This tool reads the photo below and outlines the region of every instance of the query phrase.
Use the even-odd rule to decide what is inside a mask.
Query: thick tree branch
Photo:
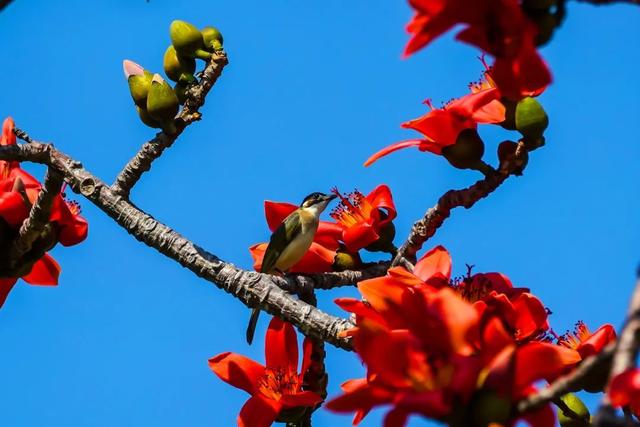
[[[296,299],[289,293],[278,287],[279,279],[273,276],[243,270],[221,260],[214,255],[207,252],[168,227],[134,206],[121,196],[114,193],[110,187],[82,167],[81,163],[56,150],[52,145],[33,142],[28,144],[4,146],[0,147],[0,160],[28,161],[45,164],[61,174],[74,191],[81,194],[104,212],[138,240],[155,249],[211,283],[231,294],[249,307],[259,306],[265,311],[297,326],[307,336],[324,341],[344,349],[351,350],[351,343],[347,338],[340,336],[342,332],[354,326],[349,320],[329,315],[314,307]],[[312,284],[312,278],[304,279]]]
[[[198,83],[190,87],[187,92],[187,99],[182,109],[176,117],[175,121],[176,133],[171,135],[164,132],[158,133],[155,138],[145,143],[138,152],[125,166],[116,178],[112,188],[113,193],[123,197],[128,198],[131,190],[145,172],[150,170],[152,162],[161,156],[165,149],[169,148],[182,133],[187,126],[201,118],[199,110],[204,104],[206,96],[220,76],[224,67],[229,63],[225,52],[217,52],[212,55],[211,59],[207,64]]]
[[[33,244],[41,235],[49,222],[54,197],[60,193],[63,181],[62,176],[56,171],[50,168],[47,171],[42,189],[39,193],[37,200],[31,209],[29,215],[20,227],[18,235],[12,244],[9,254],[10,266],[14,268],[24,255],[31,250]]]
[[[329,272],[320,274],[306,275],[289,275],[282,277],[274,277],[274,282],[281,288],[293,293],[299,294],[303,292],[307,289],[324,290],[328,290],[345,286],[351,286],[367,279],[378,277],[385,275],[390,265],[390,262],[378,262],[376,263],[366,264],[362,270],[350,270],[338,272]]]
[[[410,262],[415,262],[416,254],[427,240],[434,235],[436,231],[450,215],[452,209],[459,207],[471,208],[477,201],[486,197],[498,188],[509,176],[522,168],[524,163],[524,159],[527,154],[525,149],[524,142],[520,141],[518,145],[512,162],[507,166],[506,170],[502,170],[479,181],[467,188],[459,190],[451,190],[442,195],[436,204],[425,213],[424,217],[414,223],[407,239],[398,250],[392,262],[392,266],[401,265],[403,257]]]

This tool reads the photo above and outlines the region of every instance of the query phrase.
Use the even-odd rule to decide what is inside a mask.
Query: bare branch
[[[225,52],[216,52],[212,56],[204,70],[199,83],[190,87],[187,92],[187,99],[182,109],[175,119],[176,134],[169,134],[162,132],[158,133],[155,138],[145,143],[138,152],[125,166],[115,179],[112,190],[115,194],[128,198],[131,190],[145,172],[150,170],[152,162],[161,156],[165,149],[169,148],[182,133],[187,126],[201,118],[199,110],[204,104],[207,95],[221,74],[223,69],[229,63]]]
[[[298,300],[278,286],[281,280],[273,276],[242,270],[229,263],[223,261],[194,244],[176,232],[134,206],[121,196],[114,193],[110,187],[82,167],[81,163],[56,150],[52,145],[33,142],[28,144],[4,146],[0,147],[0,160],[28,161],[45,164],[60,173],[75,192],[80,193],[104,212],[138,240],[177,262],[194,273],[234,296],[249,307],[259,306],[265,311],[297,326],[303,334],[313,338],[325,341],[339,348],[351,350],[351,341],[340,333],[354,326],[349,320],[329,315],[310,305]]]
[[[451,190],[442,195],[436,204],[425,213],[424,217],[415,222],[407,239],[399,249],[392,262],[393,267],[404,263],[403,258],[409,262],[415,261],[416,254],[427,240],[434,235],[436,231],[449,216],[452,209],[459,207],[471,208],[476,202],[492,193],[512,174],[523,166],[522,160],[527,153],[524,146],[524,142],[520,141],[514,156],[514,160],[506,170],[498,172],[479,181],[467,188],[459,190]]]
[[[19,234],[13,242],[9,252],[9,256],[11,267],[15,267],[26,253],[30,251],[34,242],[40,237],[49,221],[54,197],[60,193],[63,181],[62,176],[55,170],[48,168],[46,174],[43,186],[34,205],[31,209],[29,215],[20,227]]]
[[[378,262],[365,265],[365,268],[361,270],[350,270],[339,272],[329,272],[320,274],[306,275],[289,275],[282,277],[274,277],[274,281],[281,288],[289,292],[298,294],[303,292],[307,289],[324,290],[328,290],[340,287],[354,285],[364,280],[385,275],[390,265],[390,262]]]
[[[13,1],[11,0],[0,0],[0,11],[1,11]]]

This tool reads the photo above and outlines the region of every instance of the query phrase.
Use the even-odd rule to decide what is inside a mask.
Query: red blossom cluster
[[[612,325],[604,325],[592,335],[581,322],[576,333],[557,336],[549,327],[548,319],[549,313],[541,301],[526,288],[515,287],[507,277],[499,273],[470,274],[459,280],[451,280],[451,258],[443,247],[437,247],[423,255],[411,273],[403,267],[391,268],[386,276],[363,281],[357,285],[364,299],[341,298],[335,301],[338,305],[355,315],[357,327],[349,332],[357,352],[368,370],[365,378],[348,381],[342,386],[344,394],[328,402],[326,407],[334,412],[355,412],[354,425],[358,424],[372,408],[383,405],[392,407],[385,418],[385,426],[404,426],[409,416],[413,414],[440,420],[454,426],[487,425],[491,422],[506,426],[515,424],[519,417],[535,427],[554,426],[555,417],[550,405],[525,414],[516,414],[515,403],[536,391],[536,383],[541,380],[552,381],[575,368],[584,358],[597,353],[616,338]]]
[[[0,308],[19,277],[29,284],[50,286],[57,285],[61,268],[47,252],[59,243],[66,247],[81,243],[87,236],[88,224],[80,214],[80,209],[78,203],[66,201],[62,195],[58,193],[53,200],[48,227],[34,243],[30,251],[25,254],[20,261],[18,271],[0,271]],[[0,259],[4,260],[8,259],[12,243],[18,235],[20,228],[29,215],[31,208],[36,201],[42,187],[39,181],[21,168],[18,161],[0,161]],[[16,145],[16,137],[14,133],[14,121],[8,117],[3,124],[0,146]]]
[[[330,213],[335,222],[320,221],[314,240],[310,248],[299,262],[290,269],[291,272],[306,273],[317,273],[358,268],[361,262],[358,251],[363,248],[372,251],[392,251],[396,249],[391,245],[396,232],[392,222],[397,215],[390,188],[385,185],[379,185],[366,196],[357,190],[345,196],[336,189],[332,190],[340,199],[340,204]],[[273,232],[289,214],[298,208],[295,204],[267,201],[264,205],[266,219],[269,229]],[[254,269],[259,272],[268,243],[259,243],[249,248],[254,261]]]

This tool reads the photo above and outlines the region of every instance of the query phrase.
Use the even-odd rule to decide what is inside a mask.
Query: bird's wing
[[[301,233],[302,229],[302,225],[299,214],[296,210],[288,216],[284,220],[273,233],[271,237],[262,262],[261,271],[263,273],[272,273],[278,259],[289,243],[293,240],[295,236]]]

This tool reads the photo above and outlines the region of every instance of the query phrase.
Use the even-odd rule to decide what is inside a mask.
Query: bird
[[[313,192],[304,198],[301,204],[296,210],[289,214],[272,234],[263,258],[260,272],[270,274],[283,274],[300,261],[312,244],[319,225],[319,219],[320,215],[331,201],[338,196],[334,194],[329,195],[319,192]],[[253,309],[247,329],[246,338],[248,345],[252,343],[260,311],[258,307]]]

